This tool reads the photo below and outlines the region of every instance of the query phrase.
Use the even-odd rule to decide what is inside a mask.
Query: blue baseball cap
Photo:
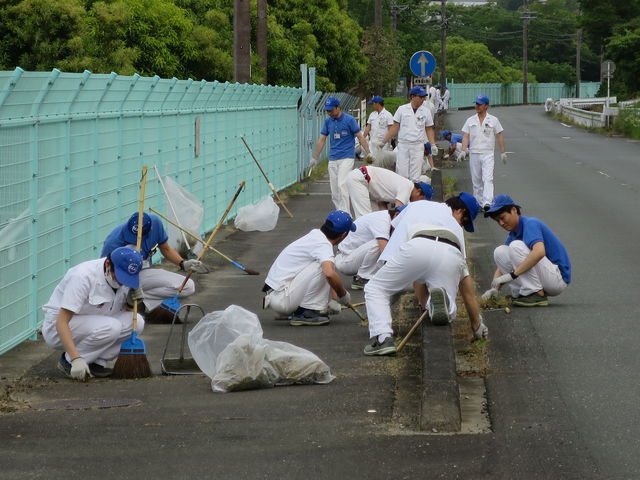
[[[485,218],[505,207],[514,206],[520,208],[510,196],[505,194],[500,194],[495,196],[491,204],[489,209],[483,214]]]
[[[140,253],[133,248],[124,246],[113,250],[110,255],[111,262],[114,268],[115,275],[118,282],[130,288],[139,288],[139,274],[142,268],[142,258]]]
[[[132,215],[128,221],[124,230],[123,235],[126,241],[131,244],[136,244],[137,240],[138,226],[138,218],[139,214],[137,212]],[[152,225],[152,221],[150,216],[146,213],[143,213],[143,225],[142,236],[146,235],[151,229]]]
[[[382,104],[384,103],[384,99],[380,96],[373,96],[368,102],[368,104],[378,103]]]
[[[490,102],[489,97],[483,94],[477,96],[474,103],[477,104],[490,104]]]
[[[432,197],[434,192],[432,186],[425,182],[419,181],[421,182],[415,182],[415,186],[421,190],[427,200],[431,200]]]
[[[416,86],[412,87],[409,93],[411,94],[409,95],[417,95],[421,97],[424,97],[428,95],[426,91],[423,87],[419,86]]]
[[[336,98],[331,96],[326,98],[324,105],[324,109],[328,111],[332,110],[336,107],[340,106],[340,101]]]
[[[350,231],[355,233],[356,229],[356,226],[353,222],[353,220],[349,213],[341,210],[335,210],[330,212],[326,219],[326,222],[330,222],[332,231],[338,233],[342,233]]]
[[[447,130],[444,130],[442,133],[442,139],[445,140],[447,135],[451,135],[452,132]]]
[[[474,196],[466,192],[461,192],[459,197],[463,202],[467,208],[470,217],[470,221],[465,225],[463,225],[466,231],[470,232],[474,232],[473,222],[477,216],[480,210],[480,206]]]

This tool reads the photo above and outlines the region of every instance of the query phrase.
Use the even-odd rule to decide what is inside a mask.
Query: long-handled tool
[[[279,203],[280,203],[290,217],[293,218],[293,214],[289,210],[284,203],[280,198],[273,184],[269,180],[267,176],[262,167],[250,148],[244,137],[245,136],[240,136],[240,137],[251,156],[257,165],[259,169],[266,181],[270,189]]]
[[[348,307],[350,309],[359,317],[361,321],[361,325],[364,326],[368,325],[368,321],[367,317],[362,314],[353,304],[349,304]]]
[[[412,336],[428,314],[428,310],[425,310],[419,318],[414,324],[409,331],[402,340],[396,349],[396,353],[399,353],[404,347],[408,341]]]
[[[187,253],[187,258],[192,259],[196,258],[196,254],[192,251],[189,243],[186,236],[182,230],[180,225],[179,218],[176,212],[170,197],[167,191],[164,183],[158,171],[157,165],[154,164],[154,169],[158,180],[161,186],[166,198],[172,213],[178,225],[173,225],[181,229],[182,236],[186,246],[188,250]]]
[[[209,236],[202,250],[196,260],[200,260],[204,255],[214,237],[222,225],[232,207],[245,185],[245,181],[242,181],[229,205],[215,228]],[[180,295],[186,284],[193,272],[194,271],[190,269],[174,297],[164,300],[159,306],[173,314],[175,314],[180,308],[179,295]]]
[[[114,366],[112,374],[113,378],[127,379],[146,378],[152,375],[151,369],[146,354],[146,347],[143,341],[137,337],[137,323],[138,301],[134,300],[133,310],[132,331],[131,337],[122,343],[119,355]],[[147,166],[143,166],[140,193],[138,217],[138,224],[136,244],[136,250],[140,252],[141,248],[144,202],[147,171]]]
[[[212,246],[207,247],[212,251],[231,263],[233,265],[243,271],[249,275],[259,275],[259,272],[246,267],[235,261],[229,257]],[[188,234],[195,240],[199,242],[204,245],[205,241],[198,236],[192,232],[186,229],[175,223],[168,218],[164,215],[153,208],[150,207],[149,210],[180,230],[184,233]]]

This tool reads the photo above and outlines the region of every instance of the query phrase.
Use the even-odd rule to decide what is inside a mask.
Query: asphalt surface
[[[426,435],[398,423],[394,414],[401,406],[396,392],[395,359],[362,356],[368,333],[352,312],[344,311],[325,327],[292,327],[260,308],[260,290],[270,264],[285,245],[319,225],[331,207],[327,183],[313,183],[304,194],[288,200],[294,219],[282,212],[274,232],[225,232],[215,247],[262,275],[249,277],[230,265],[211,259],[217,269],[197,279],[197,292],[190,300],[210,312],[236,303],[260,315],[265,338],[287,341],[315,352],[329,365],[337,378],[329,385],[298,386],[222,394],[213,393],[206,376],[160,376],[159,360],[168,334],[168,325],[149,325],[143,336],[156,377],[144,380],[97,380],[82,385],[60,377],[55,370],[57,354],[47,352],[43,361],[30,353],[42,344],[28,344],[0,357],[2,366],[28,358],[35,363],[11,395],[22,402],[17,412],[0,414],[0,478],[214,478],[367,478],[469,478],[480,479],[633,478],[638,476],[637,439],[638,424],[635,344],[638,334],[633,328],[630,292],[635,280],[631,243],[638,232],[638,171],[626,171],[638,157],[638,146],[621,139],[608,139],[573,128],[566,128],[543,114],[542,107],[492,108],[506,128],[507,150],[515,152],[506,166],[496,165],[496,193],[510,193],[523,205],[525,214],[542,217],[564,241],[574,264],[574,284],[547,309],[485,312],[490,331],[490,375],[485,379],[493,433],[477,435]],[[467,236],[480,292],[487,287],[492,270],[491,250],[506,234],[490,220],[478,219],[476,233]],[[74,401],[129,404],[125,407],[78,409],[59,408]],[[442,172],[457,179],[459,188],[469,191],[467,163]],[[471,111],[449,113],[447,123],[456,132]]]

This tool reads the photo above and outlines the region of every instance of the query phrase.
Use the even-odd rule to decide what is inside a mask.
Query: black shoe
[[[304,309],[303,313],[295,313],[291,316],[290,325],[295,326],[315,326],[324,325],[328,324],[330,320],[327,316],[321,315],[320,311],[308,309]]]
[[[369,279],[365,279],[357,275],[355,276],[354,276],[352,281],[351,284],[351,289],[354,290],[359,290],[363,289],[365,285],[369,282]]]
[[[89,364],[88,365],[91,373],[94,377],[101,378],[105,378],[111,376],[112,372],[112,369],[103,366],[96,363],[91,363]]]
[[[63,352],[59,361],[57,364],[57,369],[67,377],[72,379],[71,374],[71,363],[66,360],[65,352]]]
[[[524,296],[519,296],[513,300],[513,305],[520,307],[529,307],[548,306],[549,302],[546,295],[540,295],[534,292],[534,293]]]
[[[490,205],[489,204],[485,204],[482,208],[483,212],[486,212],[490,209]]]

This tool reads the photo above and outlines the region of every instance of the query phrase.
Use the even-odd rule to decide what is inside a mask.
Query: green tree
[[[397,53],[399,46],[394,35],[388,32],[385,32],[374,27],[370,27],[365,31],[363,43],[363,50],[369,61],[367,71],[358,87],[358,92],[365,96],[378,95],[387,95],[397,81],[401,68],[401,60]]]
[[[612,36],[608,38],[605,50],[608,57],[616,63],[616,69],[613,80],[613,91],[622,97],[627,98],[633,98],[640,94],[640,57],[637,55],[640,50],[640,17],[636,17],[631,21],[614,28]]]

